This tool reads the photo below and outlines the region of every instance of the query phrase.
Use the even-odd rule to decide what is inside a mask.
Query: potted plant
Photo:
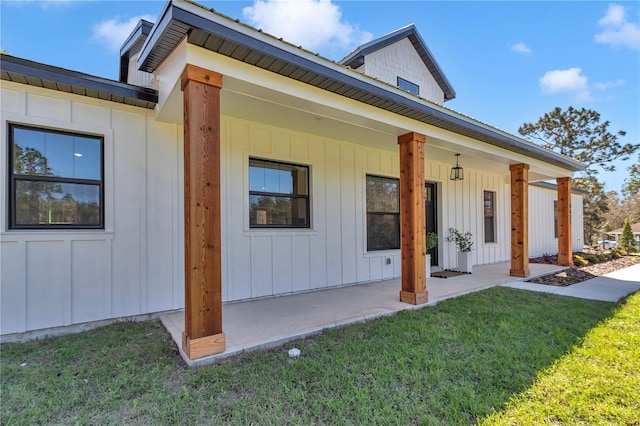
[[[426,238],[426,278],[428,279],[431,275],[431,256],[429,251],[438,246],[438,238],[437,234],[433,232],[428,232]]]
[[[472,234],[468,231],[463,233],[454,228],[449,228],[449,234],[446,239],[449,242],[455,242],[458,252],[458,261],[457,270],[466,273],[472,273],[472,268],[471,257],[470,253],[473,245]]]

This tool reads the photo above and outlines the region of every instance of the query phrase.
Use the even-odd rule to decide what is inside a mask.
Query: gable
[[[368,75],[395,86],[398,86],[398,77],[418,86],[419,90],[418,95],[437,103],[443,104],[445,100],[445,93],[432,75],[408,38],[404,38],[394,43],[372,52],[364,57],[363,72]]]

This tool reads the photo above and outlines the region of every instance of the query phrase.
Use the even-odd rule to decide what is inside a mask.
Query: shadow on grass
[[[438,305],[325,332],[324,334],[290,343],[286,347],[240,355],[208,367],[185,369],[170,338],[157,322],[119,324],[83,334],[20,344],[2,344],[2,392],[1,423],[44,423],[271,424],[469,424],[503,409],[511,397],[531,387],[537,375],[573,349],[593,327],[613,314],[617,305],[500,288],[496,288],[443,302]],[[298,359],[289,358],[286,351],[295,345],[303,352]]]

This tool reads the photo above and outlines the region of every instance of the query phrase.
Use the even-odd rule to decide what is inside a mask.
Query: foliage
[[[566,393],[554,388],[545,402],[574,406],[573,401],[598,404],[597,416],[603,403],[612,417],[591,419],[590,424],[637,424],[638,411],[629,410],[629,405],[640,399],[637,386],[630,386],[638,377],[638,320],[616,316],[620,326],[629,327],[630,333],[604,341],[588,340],[601,349],[633,356],[613,359],[605,367],[591,358],[566,359],[580,347],[585,335],[615,313],[616,304],[501,288],[495,288],[445,301],[434,306],[335,329],[276,348],[242,354],[205,367],[189,368],[185,367],[170,336],[157,321],[115,324],[83,333],[1,346],[0,371],[1,387],[0,424],[276,424],[386,425],[393,424],[472,424],[505,407],[511,396],[525,394],[542,378],[554,373],[548,369],[560,359],[578,369],[593,368],[594,374],[628,374],[601,395],[601,382],[583,386],[588,376],[555,381]],[[301,349],[301,357],[292,359],[286,353],[292,346]],[[579,417],[568,418],[565,424],[579,424]],[[519,424],[534,424],[526,418],[519,417]]]
[[[575,254],[573,257],[574,263],[577,266],[585,266],[589,264],[589,260],[588,260],[584,257],[580,255]]]
[[[535,123],[526,123],[521,126],[518,131],[523,136],[539,142],[542,146],[577,160],[586,165],[585,175],[590,176],[596,175],[599,168],[605,171],[615,171],[615,166],[612,161],[618,159],[625,160],[640,148],[640,145],[622,144],[618,141],[619,137],[625,136],[626,132],[621,130],[615,133],[609,131],[609,121],[600,122],[600,114],[594,110],[576,109],[570,106],[565,112],[557,106],[552,112],[546,114]]]
[[[590,195],[583,197],[583,216],[584,238],[584,244],[590,244],[596,240],[601,236],[602,226],[606,214],[609,210],[607,195],[604,191],[604,184],[600,183],[595,177],[586,177],[584,178],[578,178],[574,180],[574,186],[589,192]]]
[[[631,216],[627,216],[624,223],[622,234],[618,243],[618,246],[628,251],[636,248],[636,241],[633,234],[632,229]]]
[[[428,251],[438,246],[438,238],[437,234],[433,232],[429,232],[426,237],[426,247],[427,251]]]
[[[628,168],[629,174],[628,178],[624,181],[623,193],[629,196],[632,195],[640,195],[640,154],[636,163],[632,165]]]
[[[458,250],[462,252],[471,252],[473,243],[472,238],[472,234],[468,231],[463,233],[454,228],[449,228],[449,232],[450,234],[446,237],[446,241],[451,242],[455,242]]]

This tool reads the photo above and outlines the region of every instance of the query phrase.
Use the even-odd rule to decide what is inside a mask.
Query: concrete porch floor
[[[176,343],[185,362],[190,366],[210,364],[222,358],[231,356],[242,352],[278,346],[294,339],[318,333],[325,329],[342,326],[391,314],[404,310],[417,309],[436,304],[443,300],[503,284],[527,279],[561,270],[565,268],[554,265],[530,264],[531,276],[526,278],[509,277],[510,262],[474,267],[473,274],[446,278],[430,278],[427,283],[429,303],[416,306],[399,302],[400,279],[387,280],[262,299],[223,304],[223,330],[226,336],[226,352],[194,360],[188,359],[182,349],[182,332],[184,328],[184,310],[161,315],[160,319]]]

